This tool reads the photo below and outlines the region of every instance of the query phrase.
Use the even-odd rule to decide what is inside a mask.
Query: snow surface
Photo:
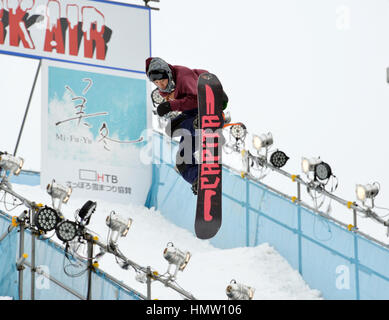
[[[119,239],[119,248],[127,258],[144,267],[150,266],[162,275],[167,271],[168,263],[163,257],[163,251],[169,241],[183,251],[189,251],[192,255],[188,265],[184,271],[178,273],[177,284],[198,299],[205,300],[227,300],[225,290],[232,279],[249,286],[255,288],[254,299],[300,299],[323,299],[320,292],[309,287],[302,278],[276,250],[267,243],[254,247],[246,247],[230,249],[220,249],[213,246],[207,241],[198,239],[190,232],[171,223],[158,211],[140,206],[111,203],[99,200],[97,204],[97,209],[92,218],[88,228],[96,233],[101,241],[106,242],[108,229],[104,221],[112,210],[125,217],[130,217],[134,220],[127,237]],[[117,264],[114,256],[106,253],[99,262],[100,269],[145,295],[147,294],[146,285],[135,280],[136,273],[133,269],[123,270]],[[13,190],[31,201],[51,205],[51,197],[38,186],[30,186],[13,184]],[[152,284],[152,299],[167,300],[174,300],[183,299],[181,295],[155,280]],[[62,207],[64,217],[73,220],[75,211],[80,208],[88,199],[79,199],[72,197],[67,204]],[[6,201],[11,203],[12,197],[8,195]],[[15,215],[18,209],[9,213]],[[52,240],[57,241],[54,233]],[[87,255],[81,249],[80,254]],[[8,203],[8,209],[13,207]],[[4,210],[3,202],[0,207]]]

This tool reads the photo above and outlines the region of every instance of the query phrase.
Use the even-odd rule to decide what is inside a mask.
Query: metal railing
[[[88,288],[86,297],[76,292],[76,291],[62,283],[54,277],[45,273],[35,265],[35,240],[51,241],[44,237],[34,224],[32,216],[41,206],[41,205],[27,199],[12,190],[9,182],[4,178],[0,186],[0,190],[11,195],[15,198],[20,200],[22,204],[28,208],[28,210],[24,210],[22,214],[11,218],[4,212],[0,210],[1,214],[13,220],[4,234],[0,236],[0,242],[6,238],[15,228],[19,228],[20,235],[19,244],[18,274],[19,298],[23,300],[23,271],[25,267],[31,268],[31,300],[35,300],[35,273],[42,275],[79,299],[88,300],[92,299],[92,292],[93,288],[92,279],[92,273],[98,271],[98,266],[93,253],[95,244],[102,249],[103,254],[108,253],[113,255],[121,260],[126,267],[131,266],[136,270],[145,274],[147,285],[147,292],[146,296],[123,284],[110,275],[106,276],[125,290],[132,292],[140,299],[151,300],[152,281],[158,281],[162,283],[167,287],[175,291],[187,299],[192,300],[196,299],[193,295],[176,284],[174,277],[166,277],[160,275],[150,266],[145,267],[138,264],[128,258],[116,247],[112,247],[102,242],[88,230],[83,235],[83,239],[87,241],[88,254],[86,263],[87,273],[87,286]],[[23,257],[25,253],[25,231],[31,232],[31,262],[26,261]],[[65,255],[65,247],[57,244],[63,252]]]
[[[223,167],[236,174],[251,181],[259,184],[273,192],[298,204],[316,213],[321,216],[338,224],[345,228],[379,244],[389,249],[389,244],[384,243],[373,236],[365,233],[358,229],[357,212],[364,214],[366,218],[370,218],[381,224],[387,228],[387,235],[389,235],[389,219],[387,220],[382,219],[372,208],[365,208],[360,206],[355,202],[348,201],[328,191],[320,184],[318,184],[313,181],[309,182],[304,181],[299,175],[292,174],[274,166],[266,160],[261,162],[262,166],[271,170],[282,176],[286,177],[297,184],[296,196],[292,196],[284,193],[276,188],[266,184],[256,177],[248,170],[244,172],[224,163]],[[335,201],[353,211],[353,225],[347,224],[312,206],[302,200],[301,193],[301,186],[304,186]],[[160,135],[160,139],[165,139],[169,144],[177,146],[178,145],[178,141],[169,137],[163,132],[154,129],[154,133]],[[165,153],[160,149],[161,156]],[[241,152],[241,149],[236,151]]]

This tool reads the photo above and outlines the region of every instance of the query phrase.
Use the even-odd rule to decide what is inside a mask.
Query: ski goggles
[[[167,79],[169,78],[167,72],[163,70],[154,70],[149,73],[149,77],[150,81],[154,81],[163,79]]]

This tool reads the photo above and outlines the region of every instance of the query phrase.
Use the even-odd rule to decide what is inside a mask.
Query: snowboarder
[[[179,130],[181,136],[180,142],[179,149],[176,156],[176,170],[187,182],[191,184],[193,193],[197,196],[198,182],[198,165],[194,155],[196,151],[196,129],[198,129],[198,117],[197,84],[199,76],[203,73],[207,73],[207,70],[195,69],[190,69],[184,66],[170,65],[162,59],[157,57],[151,57],[146,60],[146,72],[147,76],[158,88],[161,96],[166,100],[157,106],[157,114],[161,117],[172,111],[179,111],[183,113],[171,120],[170,127],[170,135],[173,136],[177,129],[186,129],[185,131]],[[184,150],[188,149],[187,143],[191,143],[192,152],[191,157],[188,162],[188,156],[184,156]],[[227,106],[228,98],[223,90],[223,111]],[[189,132],[192,137],[185,136],[183,132]]]

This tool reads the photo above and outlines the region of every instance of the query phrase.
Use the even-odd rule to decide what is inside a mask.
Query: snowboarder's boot
[[[197,195],[198,193],[198,179],[196,179],[193,183],[191,188],[194,195]]]
[[[193,121],[193,126],[195,130],[198,129],[199,129],[199,125],[198,121],[200,120],[198,120],[199,118],[197,114],[195,118]]]

